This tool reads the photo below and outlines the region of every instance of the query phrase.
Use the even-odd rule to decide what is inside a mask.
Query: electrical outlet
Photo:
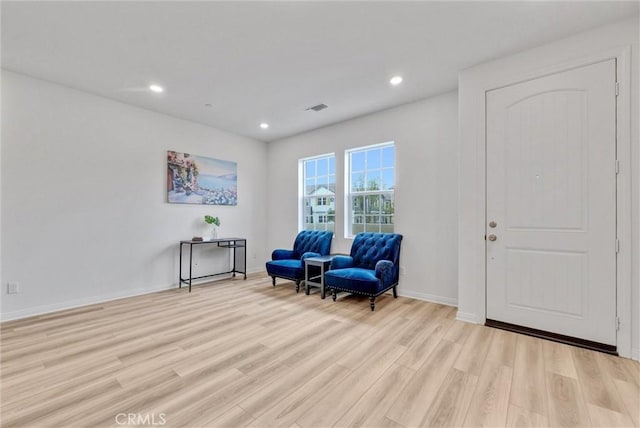
[[[7,294],[15,294],[20,292],[19,283],[17,282],[8,282],[7,285]]]

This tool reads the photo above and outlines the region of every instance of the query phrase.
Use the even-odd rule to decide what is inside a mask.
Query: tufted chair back
[[[355,267],[374,270],[377,262],[381,260],[388,260],[394,263],[394,267],[397,271],[395,276],[397,279],[398,273],[401,241],[403,237],[399,234],[387,233],[374,233],[364,232],[356,235],[352,245],[350,255],[353,259]]]
[[[333,232],[329,231],[302,231],[296,237],[293,248],[296,258],[301,258],[304,253],[311,252],[319,253],[321,255],[328,255],[330,251],[331,243],[333,235]]]

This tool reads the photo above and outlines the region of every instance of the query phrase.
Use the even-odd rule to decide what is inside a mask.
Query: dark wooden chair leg
[[[272,284],[274,288],[276,285],[276,280],[275,276],[272,276]]]
[[[376,310],[375,309],[375,297],[370,297],[370,306],[372,311]]]
[[[397,298],[397,286],[394,286],[393,289],[393,297],[396,298]]]
[[[334,302],[336,301],[337,297],[337,293],[335,289],[330,290],[332,291],[332,298]]]
[[[297,280],[295,281],[296,285],[296,293],[299,293],[300,287],[300,280]]]

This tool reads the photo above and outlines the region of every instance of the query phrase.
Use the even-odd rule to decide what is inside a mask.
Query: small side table
[[[310,286],[319,287],[321,290],[321,298],[325,300],[326,294],[325,295],[324,275],[325,271],[329,270],[330,264],[335,255],[326,255],[328,256],[311,257],[304,260],[305,264],[305,295],[310,295]],[[319,267],[320,271],[319,275],[315,275],[309,276],[309,267]]]

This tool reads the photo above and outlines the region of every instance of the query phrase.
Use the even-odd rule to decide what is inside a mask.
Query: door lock
[[[489,234],[491,235],[488,235],[488,240],[493,242],[497,240],[497,236],[493,234]]]
[[[491,221],[489,224],[489,227],[494,228],[498,225],[497,224],[495,221]]]

